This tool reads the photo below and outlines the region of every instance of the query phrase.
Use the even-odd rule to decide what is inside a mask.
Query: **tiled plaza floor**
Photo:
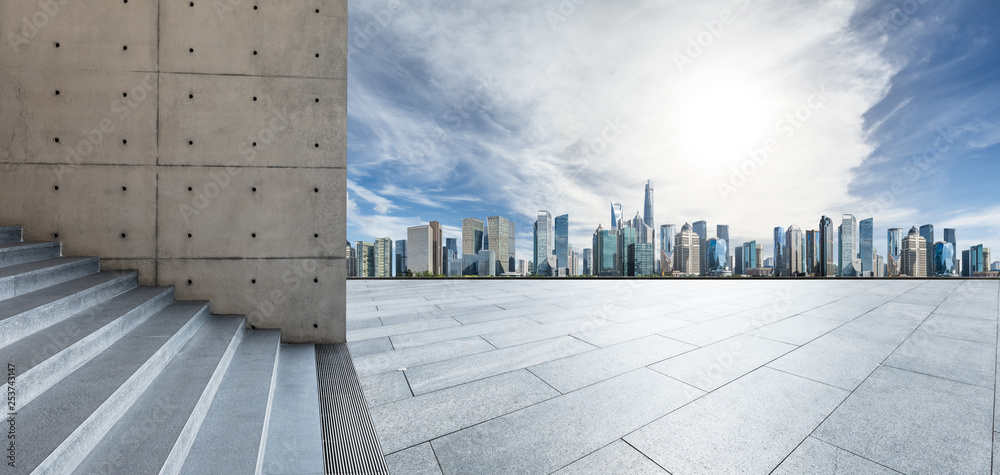
[[[622,474],[767,473],[990,473],[994,463],[996,400],[998,298],[1000,282],[979,280],[509,280],[353,280],[348,282],[347,325],[351,352],[390,470],[400,474],[581,473]]]

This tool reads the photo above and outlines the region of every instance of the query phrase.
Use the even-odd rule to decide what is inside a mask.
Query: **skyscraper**
[[[970,268],[969,276],[972,277],[979,272],[986,272],[988,269],[985,257],[985,249],[983,244],[981,244],[970,247],[970,256],[969,260]]]
[[[655,230],[647,225],[644,220],[640,217],[638,211],[635,216],[631,221],[626,223],[627,227],[633,227],[636,231],[636,240],[640,243],[651,243],[655,245]]]
[[[616,230],[622,228],[623,214],[623,210],[621,202],[611,202],[612,212],[612,222],[611,229]]]
[[[443,241],[442,230],[438,221],[430,221],[428,226],[430,230],[431,248],[432,253],[431,258],[431,273],[435,275],[443,275],[443,257],[442,259]]]
[[[462,271],[463,275],[478,275],[477,265],[478,261],[478,251],[482,249],[484,230],[484,221],[474,218],[463,218],[462,223]]]
[[[926,246],[927,256],[926,262],[927,269],[925,275],[928,277],[936,275],[934,263],[934,254],[933,243],[935,243],[935,236],[933,224],[926,224],[919,227],[919,235],[924,238]]]
[[[546,210],[538,210],[536,217],[536,221],[534,225],[533,260],[535,264],[535,273],[541,275],[551,275],[549,269],[547,269],[547,257],[552,253],[554,236],[553,231],[553,226],[551,214]]]
[[[731,272],[733,271],[733,263],[732,259],[733,249],[730,242],[729,235],[729,225],[719,224],[721,225],[717,225],[717,237],[725,241],[726,245],[727,252],[726,259],[728,267]]]
[[[571,257],[568,234],[569,219],[568,214],[564,214],[555,218],[555,249],[557,264],[557,275],[562,276],[569,275],[569,269],[571,265],[570,261]]]
[[[593,275],[592,256],[592,248],[584,248],[583,251],[582,271],[581,274],[587,276]]]
[[[734,252],[734,269],[733,271],[735,275],[742,275],[746,272],[743,267],[744,266],[743,253],[743,245],[735,247]]]
[[[654,223],[653,200],[654,202],[653,195],[654,192],[652,180],[648,180],[645,189],[643,220],[646,226],[647,226],[651,229],[655,229]]]
[[[901,265],[900,258],[902,250],[902,243],[903,237],[901,228],[889,228],[887,234],[887,242],[886,261],[888,277],[896,277],[900,276],[901,270]]]
[[[649,275],[653,273],[653,262],[654,248],[655,244],[651,243],[640,243],[636,242],[628,245],[627,252],[627,261],[628,265],[626,275],[631,276],[638,276]]]
[[[760,253],[756,250],[760,247],[756,244],[756,241],[751,241],[743,244],[743,273],[748,274],[750,269],[761,268],[762,264],[760,257]]]
[[[900,257],[900,275],[905,275],[911,277],[927,277],[926,271],[927,267],[925,260],[927,255],[926,250],[926,244],[920,235],[916,227],[912,227],[907,236],[903,239]]]
[[[393,248],[391,239],[387,237],[376,239],[374,245],[374,277],[383,278],[392,277],[392,252]]]
[[[727,276],[731,275],[731,271],[728,266],[728,251],[726,241],[720,238],[711,238],[706,241],[707,246],[706,257],[708,268],[705,274],[712,276]]]
[[[433,221],[428,225],[415,226],[407,228],[407,267],[415,274],[426,272],[437,275],[441,273],[441,230],[438,222]]]
[[[672,275],[673,271],[673,262],[674,246],[676,231],[676,226],[672,224],[660,225],[660,270],[662,275]]]
[[[503,217],[497,216],[492,216],[487,218],[487,222],[485,236],[489,247],[485,249],[495,251],[495,257],[500,266],[497,273],[513,272],[514,266],[512,260],[514,256],[511,251],[511,245],[513,247],[514,235],[510,234],[514,223]]]
[[[788,276],[788,269],[786,257],[786,237],[784,228],[780,226],[774,228],[773,233],[774,252],[773,256],[774,262],[772,271],[774,276]]]
[[[959,249],[957,243],[956,230],[952,228],[944,228],[944,241],[951,243],[955,251],[955,261],[954,268],[956,273],[958,272],[959,264]]]
[[[351,245],[350,241],[346,241],[346,245],[347,277],[357,277],[357,254],[355,248]]]
[[[681,275],[701,275],[700,260],[701,253],[700,248],[700,239],[698,235],[694,233],[690,224],[686,223],[682,227],[680,233],[676,235],[675,239],[674,254],[674,268],[675,272]]]
[[[788,228],[785,238],[785,247],[786,253],[785,257],[787,265],[787,275],[792,276],[800,276],[806,274],[805,256],[805,249],[803,248],[804,238],[801,229],[794,225]]]
[[[831,277],[836,276],[836,262],[834,252],[834,231],[832,219],[824,215],[820,221],[820,235],[819,240],[820,244],[819,263],[819,275],[823,277]]]
[[[407,261],[407,242],[405,239],[396,241],[396,263],[395,268],[396,276],[404,276],[407,269],[406,263]]]
[[[962,264],[961,275],[964,277],[972,277],[970,262],[970,250],[962,250]]]
[[[593,236],[593,257],[594,275],[601,276],[616,276],[620,275],[617,268],[617,234],[615,230],[605,230],[599,225]]]
[[[356,276],[362,278],[376,277],[376,266],[375,247],[373,243],[361,241],[356,241],[355,246],[357,257],[357,271]]]
[[[707,270],[706,255],[707,248],[706,241],[708,237],[707,232],[707,221],[698,221],[693,223],[691,227],[693,232],[698,236],[699,244],[699,269],[704,276]]]
[[[623,276],[627,276],[628,264],[627,251],[629,245],[637,242],[637,236],[636,229],[630,226],[621,228],[618,233],[618,244],[617,255],[619,259],[618,267],[619,275]]]
[[[805,259],[806,275],[819,275],[820,233],[818,230],[808,230],[806,233],[806,257]]]
[[[955,260],[954,256],[955,252],[954,248],[950,242],[935,242],[933,246],[934,254],[934,267],[935,271],[933,275],[944,277],[951,277],[955,276],[955,271],[954,264]]]
[[[858,275],[859,268],[858,249],[858,230],[856,218],[850,214],[843,214],[841,228],[842,229],[840,255],[840,275],[850,277]]]
[[[873,218],[868,218],[860,221],[859,231],[860,243],[861,271],[861,276],[868,277],[874,277],[875,258],[874,249],[874,229]]]
[[[516,247],[515,242],[516,234],[515,223],[508,220],[508,231],[507,235],[509,236],[507,250],[507,259],[508,263],[507,268],[507,272],[515,272],[516,262]]]

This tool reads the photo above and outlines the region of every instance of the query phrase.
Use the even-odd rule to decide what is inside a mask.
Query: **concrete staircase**
[[[2,431],[7,434],[12,416],[15,438],[2,437],[4,458],[0,473],[124,473],[299,474],[324,472],[323,444],[317,388],[316,358],[314,345],[282,345],[277,330],[248,330],[244,315],[210,315],[208,301],[174,301],[173,287],[138,287],[136,272],[100,272],[98,258],[62,257],[59,242],[23,242],[21,227],[0,227],[0,361],[9,371],[4,383],[5,402]],[[9,443],[14,441],[12,469]]]

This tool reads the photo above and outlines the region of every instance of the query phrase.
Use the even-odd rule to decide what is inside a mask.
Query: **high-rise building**
[[[662,275],[672,275],[673,271],[673,263],[674,245],[676,233],[676,226],[672,224],[660,225],[660,271]]]
[[[592,249],[590,248],[583,249],[582,266],[582,270],[581,274],[585,276],[593,275],[592,254]]]
[[[392,270],[393,244],[390,238],[387,237],[383,238],[377,238],[374,243],[374,277],[381,278],[387,278],[392,277]]]
[[[636,230],[636,242],[643,243],[651,243],[655,245],[655,230],[647,225],[644,220],[640,217],[638,211],[635,216],[628,225]]]
[[[487,218],[485,237],[484,239],[488,246],[483,248],[494,251],[496,259],[499,263],[499,269],[496,274],[512,272],[514,267],[513,262],[514,256],[511,251],[511,248],[514,244],[515,235],[511,234],[513,223],[504,217],[496,216],[492,216]]]
[[[630,243],[627,249],[627,267],[625,276],[636,276],[651,275],[653,272],[654,243]]]
[[[637,242],[637,233],[634,227],[628,226],[620,229],[618,233],[618,244],[617,255],[619,259],[618,267],[619,275],[624,276],[628,275],[627,273],[628,265],[627,250],[629,245]]]
[[[951,277],[955,276],[954,259],[955,250],[951,243],[942,241],[936,243],[932,246],[934,255],[934,268],[935,270],[933,275],[941,277]]]
[[[643,220],[645,225],[651,229],[655,229],[654,222],[654,189],[652,180],[648,180],[645,189]]]
[[[985,255],[985,249],[983,244],[970,247],[970,257],[969,261],[970,265],[970,269],[969,276],[972,277],[976,275],[976,273],[987,271]]]
[[[1000,271],[1000,261],[993,261],[995,262],[991,263],[990,269],[992,272],[996,272]]]
[[[699,268],[703,276],[707,274],[707,268],[706,255],[707,247],[706,242],[708,238],[707,229],[707,222],[702,220],[703,221],[698,221],[692,224],[692,231],[698,236],[699,242],[699,249],[700,255],[698,256],[699,262]]]
[[[706,255],[706,259],[708,267],[706,274],[710,276],[730,276],[732,273],[728,266],[728,250],[726,241],[720,238],[711,238],[706,241],[707,248]]]
[[[805,238],[801,229],[792,224],[785,233],[785,256],[787,268],[787,275],[792,276],[802,276],[806,274],[805,250],[804,248]]]
[[[733,258],[733,249],[730,242],[729,235],[729,225],[717,225],[717,231],[716,236],[720,239],[724,240],[726,243],[727,254],[726,259],[728,268],[731,273],[734,270],[732,256]]]
[[[477,254],[478,261],[477,266],[478,276],[483,277],[491,277],[496,276],[499,265],[496,255],[496,252],[491,249],[481,249]]]
[[[375,247],[373,243],[361,241],[356,241],[355,247],[357,258],[357,269],[356,276],[362,278],[366,278],[375,277],[376,264],[375,253]]]
[[[927,249],[927,258],[925,262],[927,267],[925,275],[929,277],[935,275],[935,264],[933,243],[935,243],[935,237],[934,226],[931,224],[926,224],[919,227],[919,235],[924,238]]]
[[[764,260],[764,267],[767,268],[772,269],[773,273],[774,263],[775,262],[773,257],[769,257],[765,259]]]
[[[734,250],[734,275],[744,275],[745,273],[744,267],[743,250],[743,245],[737,246]]]
[[[901,265],[900,258],[902,250],[902,243],[903,237],[901,228],[890,228],[887,232],[887,247],[886,256],[887,276],[892,277],[898,277],[901,273]]]
[[[477,262],[478,264],[478,251],[482,249],[484,230],[484,221],[474,218],[463,218],[462,223],[462,275],[478,275]]]
[[[786,258],[786,237],[784,228],[780,226],[774,228],[773,233],[774,252],[773,257],[774,261],[771,267],[774,276],[787,276],[788,268]]]
[[[962,250],[962,264],[961,275],[964,277],[971,277],[972,275],[970,263],[970,250]]]
[[[818,230],[808,230],[806,233],[806,255],[805,259],[806,275],[819,275],[820,236],[822,236]]]
[[[874,237],[874,227],[873,218],[868,218],[861,221],[859,225],[859,232],[860,244],[859,249],[861,262],[860,275],[864,277],[874,277],[875,260]]]
[[[948,242],[952,244],[952,245],[955,250],[955,263],[954,268],[957,275],[959,268],[959,249],[957,243],[956,230],[953,228],[945,228],[943,232],[944,232],[944,242]]]
[[[852,214],[844,214],[842,217],[841,232],[840,263],[840,276],[850,277],[857,276],[860,271],[858,245],[859,245],[857,220]]]
[[[357,277],[357,254],[355,249],[348,240],[346,244],[347,277]]]
[[[819,276],[826,277],[831,277],[836,276],[836,264],[834,242],[834,231],[832,219],[824,215],[820,220],[819,253]]]
[[[431,243],[431,249],[434,255],[431,256],[433,267],[430,272],[435,275],[443,275],[444,271],[443,266],[444,261],[442,257],[444,246],[441,224],[437,221],[430,221],[429,224]]]
[[[454,276],[461,275],[459,270],[456,274],[451,273],[451,262],[459,259],[457,240],[456,238],[445,238],[445,244],[442,250],[442,270],[445,276]]]
[[[574,249],[572,252],[571,264],[572,264],[571,268],[570,275],[575,276],[581,275],[582,271],[582,260],[580,251]]]
[[[508,267],[507,265],[508,272],[514,272],[516,263],[516,247],[515,243],[516,234],[515,223],[508,220],[508,231],[507,235],[509,236],[508,242],[507,253]]]
[[[762,264],[758,250],[759,247],[755,241],[751,241],[743,244],[743,250],[742,254],[743,260],[743,273],[748,274],[750,269],[761,268]]]
[[[885,263],[881,255],[875,254],[875,264],[874,277],[886,277],[886,270]]]
[[[925,241],[920,235],[916,227],[912,227],[907,236],[903,239],[900,257],[900,275],[905,275],[911,277],[927,277],[926,271],[928,266],[925,261],[927,254]]]
[[[623,208],[621,202],[611,202],[612,212],[612,220],[611,229],[615,230],[620,229],[623,225]]]
[[[433,221],[428,225],[415,226],[407,228],[407,268],[415,274],[426,272],[436,275],[441,274],[441,251],[442,247],[441,238],[441,229],[438,221]]]
[[[593,236],[593,259],[594,275],[599,276],[619,276],[618,270],[617,245],[617,233],[615,229],[605,230],[599,225]]]
[[[404,276],[407,269],[406,265],[407,257],[406,245],[407,241],[405,239],[396,241],[395,268],[396,276]]]
[[[684,275],[701,275],[700,258],[701,254],[700,247],[700,239],[698,235],[694,233],[691,224],[685,223],[675,238],[674,253],[674,270],[677,274]]]
[[[568,213],[555,218],[555,252],[557,260],[558,275],[562,276],[570,274],[569,269],[571,266],[571,253],[569,243],[568,229],[569,225],[569,220]]]
[[[550,275],[550,271],[547,267],[547,256],[552,253],[554,240],[553,225],[551,214],[546,210],[538,210],[534,227],[533,260],[536,264],[536,268],[535,273],[541,275]],[[538,263],[542,264],[540,267]]]

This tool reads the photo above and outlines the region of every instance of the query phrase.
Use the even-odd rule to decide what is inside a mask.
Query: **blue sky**
[[[597,224],[610,225],[610,201],[621,201],[628,217],[641,210],[645,180],[655,181],[655,225],[707,220],[710,226],[730,224],[732,241],[770,242],[774,226],[816,228],[821,215],[875,217],[877,250],[884,255],[886,228],[934,223],[939,241],[944,227],[957,227],[960,248],[981,243],[1000,249],[1000,21],[1000,3],[995,1],[893,0],[843,0],[585,1],[455,2],[431,0],[368,0],[349,3],[348,148],[348,240],[405,239],[406,227],[439,220],[447,237],[460,238],[461,218],[503,215],[517,223],[517,258],[530,258],[532,224],[539,209],[570,216],[572,245],[585,249]]]

